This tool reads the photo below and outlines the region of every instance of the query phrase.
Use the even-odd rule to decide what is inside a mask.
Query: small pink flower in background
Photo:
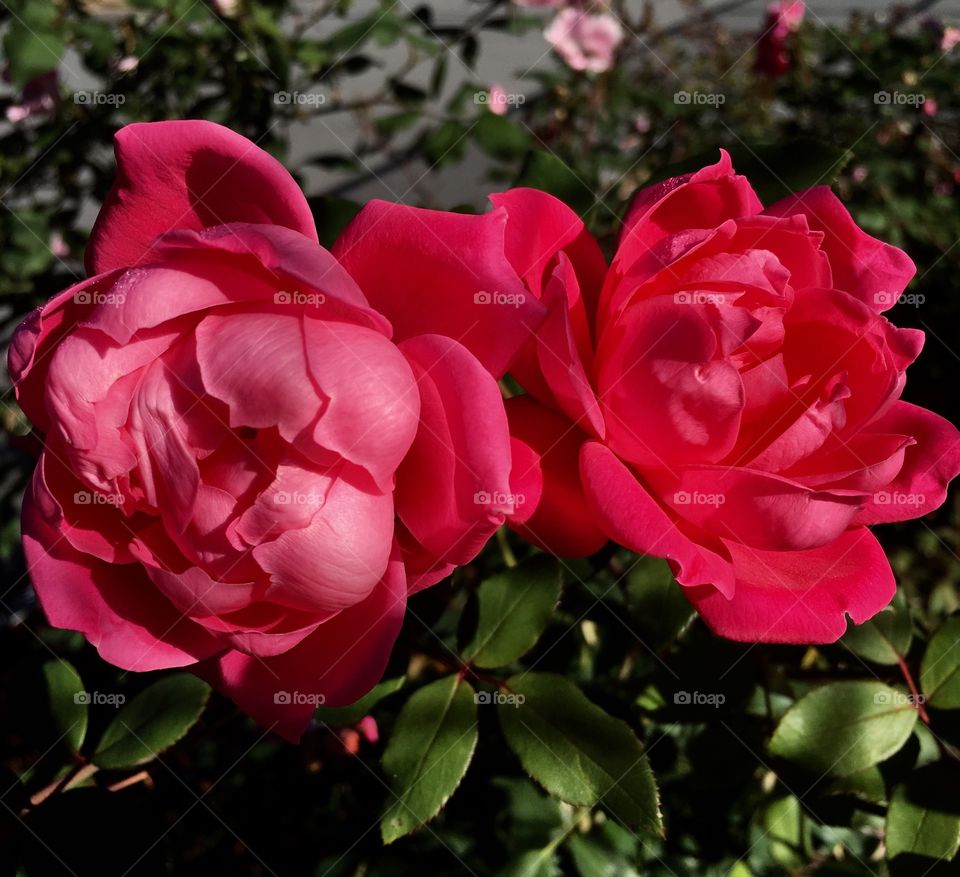
[[[504,88],[499,84],[494,83],[489,88],[487,105],[491,113],[502,116],[506,114],[508,109],[508,96]]]
[[[368,715],[363,718],[353,726],[340,729],[337,734],[344,753],[351,755],[358,755],[363,743],[374,745],[379,741],[378,727],[375,719]]]
[[[851,173],[851,177],[855,183],[861,184],[869,177],[869,169],[862,165],[855,166]]]
[[[57,70],[32,78],[23,88],[19,102],[13,103],[6,108],[5,116],[13,125],[34,117],[46,117],[55,114],[59,102],[58,77]],[[8,78],[6,71],[3,78]]]
[[[62,259],[70,255],[70,249],[64,240],[60,232],[55,231],[50,234],[48,245],[51,253],[57,258]]]
[[[213,5],[216,11],[223,17],[233,17],[237,14],[239,5],[238,0],[213,0]]]
[[[379,735],[378,726],[373,716],[368,715],[361,719],[357,726],[362,737],[370,744],[376,744],[379,740]]]
[[[573,8],[566,8],[559,12],[544,33],[546,39],[565,62],[574,70],[597,72],[604,72],[612,66],[616,51],[624,36],[622,26],[616,17],[607,13],[593,14]]]
[[[515,5],[523,7],[542,8],[561,8],[566,4],[567,0],[514,0]]]
[[[945,53],[952,51],[960,42],[960,28],[950,26],[946,26],[943,31],[940,42],[940,50]]]
[[[135,56],[129,55],[118,60],[115,66],[117,72],[122,74],[131,72],[137,69],[140,60]]]
[[[938,102],[933,98],[927,98],[921,105],[921,110],[923,114],[929,117],[935,116],[939,110]]]
[[[649,133],[652,125],[649,115],[645,113],[639,113],[634,120],[634,127],[635,131],[641,134]]]
[[[767,14],[763,31],[758,41],[755,68],[757,72],[772,78],[779,78],[789,71],[792,61],[789,44],[790,37],[798,30],[805,14],[805,6],[802,0],[789,0],[789,2],[772,3],[767,8]]]

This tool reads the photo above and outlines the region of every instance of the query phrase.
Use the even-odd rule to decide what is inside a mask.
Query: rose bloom
[[[895,327],[881,313],[896,303],[916,269],[906,254],[862,232],[829,188],[815,187],[764,208],[746,178],[735,174],[728,154],[715,165],[641,190],[632,203],[610,268],[574,212],[545,193],[517,188],[492,199],[508,213],[508,242],[526,257],[525,284],[551,311],[511,371],[528,393],[507,401],[515,447],[513,490],[527,498],[511,520],[517,530],[553,553],[570,556],[594,553],[609,537],[637,553],[666,558],[690,601],[716,633],[742,641],[832,642],[845,631],[845,613],[860,624],[888,604],[896,588],[890,565],[867,525],[916,518],[943,504],[948,483],[960,470],[960,435],[948,421],[901,399],[907,367],[921,351],[923,332]]]
[[[129,125],[116,135],[118,178],[94,227],[86,256],[89,277],[30,314],[14,337],[8,358],[19,402],[45,443],[23,506],[23,537],[28,567],[43,609],[53,626],[81,631],[106,660],[130,671],[187,666],[226,694],[254,718],[294,740],[319,704],[352,703],[378,682],[401,624],[408,595],[439,580],[475,555],[509,512],[510,439],[497,379],[543,313],[504,258],[505,211],[464,217],[372,201],[329,253],[319,245],[310,207],[294,181],[278,162],[243,137],[211,123],[196,121]],[[475,304],[479,289],[515,296],[514,308]],[[456,250],[485,253],[482,266],[470,270]]]
[[[580,71],[601,72],[608,70],[614,63],[616,51],[623,39],[623,29],[618,19],[609,13],[592,14],[576,8],[565,8],[559,12],[544,32],[544,37],[570,68]]]
[[[779,78],[787,73],[791,66],[791,54],[789,48],[790,36],[798,30],[805,14],[805,6],[802,0],[787,0],[787,2],[772,3],[768,6],[764,28],[758,40],[755,64],[756,71],[771,78]]]

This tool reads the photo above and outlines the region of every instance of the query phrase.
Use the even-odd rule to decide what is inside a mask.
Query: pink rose
[[[776,2],[768,6],[764,28],[758,40],[755,67],[756,71],[771,78],[778,78],[786,74],[791,66],[790,38],[799,28],[805,14],[805,6],[802,0],[786,0],[786,2]]]
[[[618,19],[609,13],[592,14],[576,8],[566,8],[559,12],[544,32],[544,36],[568,66],[577,71],[603,72],[613,65],[616,51],[623,39],[623,29]]]
[[[589,554],[608,537],[637,552],[666,558],[687,595],[714,632],[743,641],[831,642],[845,631],[845,613],[860,624],[888,604],[896,588],[890,565],[867,525],[919,517],[943,504],[948,483],[960,470],[960,434],[947,420],[901,399],[907,367],[921,351],[923,333],[895,327],[881,313],[896,303],[916,269],[906,254],[862,232],[830,189],[818,186],[764,208],[746,179],[735,174],[725,151],[715,166],[644,189],[633,199],[610,270],[576,214],[545,193],[517,188],[492,199],[508,213],[508,241],[528,289],[548,306],[550,315],[511,371],[529,393],[507,402],[514,441],[514,489],[528,500],[511,519],[514,527],[560,555]]]
[[[189,666],[256,719],[295,740],[320,701],[331,706],[353,702],[378,681],[399,630],[408,594],[434,583],[473,557],[509,512],[510,439],[497,379],[542,313],[503,257],[506,211],[477,216],[454,215],[377,202],[367,205],[330,253],[319,245],[311,212],[298,186],[278,162],[246,139],[213,123],[195,121],[129,125],[116,135],[118,178],[94,227],[86,257],[90,278],[61,293],[24,320],[8,356],[20,405],[44,438],[44,449],[23,507],[23,537],[32,580],[51,624],[82,632],[106,660],[130,671]],[[516,297],[516,308],[476,304],[485,289]],[[470,270],[466,260],[476,251],[485,253],[482,266]]]

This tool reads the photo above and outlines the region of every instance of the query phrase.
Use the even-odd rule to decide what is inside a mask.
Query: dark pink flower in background
[[[778,78],[786,74],[792,67],[792,54],[791,41],[793,36],[799,28],[805,15],[805,6],[802,0],[786,0],[770,4],[767,9],[766,19],[757,44],[755,66],[757,72],[771,78]]]
[[[516,189],[492,198],[508,214],[508,238],[527,288],[550,308],[547,319],[511,371],[528,393],[507,401],[514,442],[514,492],[527,498],[510,520],[515,529],[559,555],[589,554],[608,537],[639,553],[666,558],[687,595],[713,631],[744,641],[832,642],[844,633],[847,615],[859,624],[887,605],[896,590],[893,572],[869,525],[920,517],[944,503],[948,483],[960,470],[960,433],[941,416],[901,400],[907,369],[922,349],[923,332],[895,327],[882,313],[898,302],[916,269],[905,253],[864,233],[829,188],[815,187],[765,207],[723,152],[719,163],[643,190],[634,198],[610,269],[578,217],[557,199],[536,190]]]
[[[66,290],[29,316],[14,337],[8,357],[19,403],[44,439],[44,450],[24,502],[23,539],[32,581],[51,624],[82,632],[106,660],[131,671],[186,666],[209,680],[257,720],[291,739],[298,737],[319,702],[332,706],[353,702],[378,681],[401,625],[408,594],[438,581],[475,555],[513,507],[509,494],[510,438],[497,380],[543,314],[504,256],[505,210],[478,216],[452,215],[375,202],[362,211],[331,254],[319,245],[310,208],[296,183],[278,162],[245,138],[210,122],[131,124],[116,135],[118,177],[96,223],[85,258],[90,278]],[[490,306],[481,299],[488,289],[515,297],[512,308]]]
[[[58,74],[56,70],[35,77],[26,83],[17,99],[7,106],[5,114],[8,121],[15,124],[34,118],[43,118],[53,116],[57,111],[59,104],[59,79]]]

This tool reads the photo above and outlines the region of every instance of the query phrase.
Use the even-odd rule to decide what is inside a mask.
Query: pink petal
[[[517,507],[517,513],[508,519],[509,525],[523,537],[551,553],[564,557],[581,557],[593,554],[606,543],[607,538],[588,506],[580,479],[579,464],[580,449],[589,436],[570,422],[526,395],[509,399],[506,404],[514,446],[511,491],[522,500]]]
[[[243,136],[208,121],[193,120],[130,124],[116,133],[117,179],[102,208],[90,238],[85,262],[89,274],[135,265],[146,256],[155,238],[174,229],[200,229],[232,222],[275,224],[291,228],[316,240],[316,230],[309,206],[295,181],[278,161]]]
[[[395,549],[384,577],[365,601],[340,613],[320,626],[315,633],[284,654],[263,659],[232,651],[197,668],[198,672],[258,722],[273,729],[287,740],[296,742],[305,729],[319,701],[328,706],[340,706],[355,702],[372,688],[380,679],[401,626],[406,604],[406,581],[403,566]]]
[[[827,186],[817,186],[786,198],[767,208],[764,214],[775,216],[805,215],[812,229],[821,230],[826,234],[822,246],[830,259],[835,285],[878,312],[886,310],[894,304],[916,271],[915,265],[906,253],[869,235],[858,227],[843,204]]]
[[[736,591],[730,599],[709,586],[689,588],[685,592],[709,627],[718,635],[744,642],[826,643],[835,642],[846,630],[846,614],[857,624],[865,622],[888,604],[896,591],[896,582],[883,550],[871,532],[861,527],[846,532],[830,544],[800,552],[767,552],[736,545],[729,545],[736,573]]]
[[[30,575],[44,611],[51,625],[81,632],[98,650],[103,659],[126,670],[142,671],[186,666],[215,654],[223,646],[196,624],[182,616],[153,586],[136,564],[114,565],[77,551],[42,517],[33,491],[28,491],[24,498],[22,525],[24,550]]]
[[[502,398],[496,381],[467,349],[447,337],[428,335],[410,339],[399,345],[417,376],[421,399],[421,424],[412,448],[398,471],[396,493],[397,515],[415,539],[440,562],[465,563],[473,558],[515,505],[510,489],[510,438]]]
[[[585,494],[597,520],[609,537],[621,545],[639,553],[667,559],[678,581],[684,585],[708,584],[725,594],[733,594],[733,570],[728,550],[716,539],[709,547],[694,541],[680,530],[677,523],[655,500],[632,471],[607,448],[596,442],[587,442],[581,450],[580,467]]]
[[[496,377],[503,376],[517,352],[543,318],[544,309],[526,289],[505,254],[506,210],[500,209],[477,216],[432,211],[372,200],[363,208],[334,245],[333,252],[363,290],[371,304],[391,320],[397,342],[426,333],[443,334],[465,345]]]
[[[737,438],[744,401],[743,385],[736,367],[715,357],[718,338],[708,322],[693,308],[661,297],[639,303],[602,337],[598,358],[597,385],[610,447],[621,457],[643,466],[664,467],[672,461],[719,461],[732,449]]]
[[[869,430],[912,437],[916,443],[906,447],[903,465],[894,479],[884,486],[876,493],[858,521],[867,524],[907,520],[922,516],[938,508],[946,500],[948,483],[960,473],[960,434],[950,422],[928,410],[899,400],[889,410],[870,426]]]

